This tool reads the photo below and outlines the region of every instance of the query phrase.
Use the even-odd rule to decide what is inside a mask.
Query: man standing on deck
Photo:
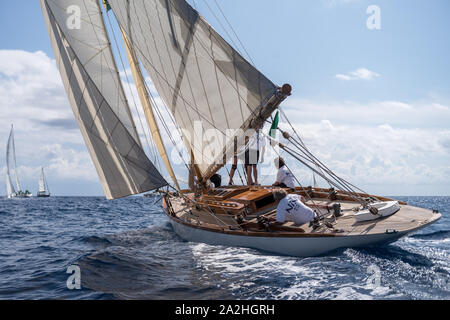
[[[245,155],[245,165],[246,169],[248,186],[258,185],[258,165],[259,161],[264,162],[265,146],[265,138],[263,134],[262,135],[259,129],[258,129],[253,136],[249,140],[246,136],[246,141],[247,147]]]

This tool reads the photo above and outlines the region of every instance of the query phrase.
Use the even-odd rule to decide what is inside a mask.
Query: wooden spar
[[[144,110],[145,116],[151,132],[153,139],[162,159],[165,166],[174,183],[177,190],[181,190],[177,179],[172,167],[158,127],[147,90],[145,85],[145,81],[143,77],[135,51],[124,30],[121,27],[121,31],[132,72],[141,103]]]

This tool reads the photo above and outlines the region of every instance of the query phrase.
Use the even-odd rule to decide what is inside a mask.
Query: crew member
[[[317,216],[315,212],[310,208],[304,204],[303,199],[300,195],[292,194],[288,195],[286,191],[282,189],[275,189],[273,193],[275,200],[280,201],[277,209],[276,218],[276,222],[280,224],[284,224],[286,222],[293,222],[299,226],[309,223],[315,220]]]
[[[265,138],[263,134],[261,134],[260,130],[257,130],[250,140],[246,136],[246,145],[248,145],[245,155],[245,165],[246,169],[248,186],[258,185],[258,165],[259,161],[264,162],[265,146]]]
[[[277,179],[275,183],[272,185],[274,186],[282,188],[288,188],[292,190],[293,191],[295,191],[295,180],[293,175],[289,169],[287,167],[283,158],[279,157],[280,158],[275,159],[275,166],[278,170]]]

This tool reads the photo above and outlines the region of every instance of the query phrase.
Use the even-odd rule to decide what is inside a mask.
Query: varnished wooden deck
[[[329,228],[324,226],[314,231],[309,225],[297,226],[292,223],[286,223],[281,230],[272,230],[269,232],[258,228],[256,219],[246,221],[251,227],[247,230],[242,230],[236,221],[234,216],[219,214],[215,215],[205,210],[198,210],[180,198],[176,198],[172,200],[172,205],[177,219],[186,224],[190,225],[195,228],[199,228],[217,232],[225,232],[234,234],[249,235],[259,234],[262,236],[310,236],[314,237],[321,236],[348,236],[369,235],[411,231],[438,220],[441,216],[429,210],[406,205],[402,205],[400,211],[389,217],[372,221],[358,223],[354,218],[352,209],[358,206],[358,203],[341,201],[337,202],[327,202],[322,199],[314,199],[314,203],[331,205],[334,203],[340,203],[345,215],[335,220],[334,218],[327,218],[326,221],[332,224],[333,228]],[[273,216],[276,212],[275,210],[268,214]]]

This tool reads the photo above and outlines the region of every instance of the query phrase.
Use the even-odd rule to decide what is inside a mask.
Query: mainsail
[[[41,5],[58,66],[74,113],[98,173],[107,198],[112,199],[145,192],[167,185],[167,183],[147,157],[142,148],[123,89],[101,13],[101,9],[97,0],[41,0]]]
[[[218,168],[218,164],[232,157],[235,133],[234,129],[244,133],[247,129],[254,129],[261,124],[276,106],[272,105],[270,110],[261,115],[270,100],[277,92],[278,88],[248,62],[235,50],[184,0],[154,0],[150,1],[136,0],[108,0],[110,5],[121,27],[127,35],[143,65],[150,76],[164,102],[170,109],[178,125],[181,129],[188,150],[193,153],[196,164],[197,175],[208,178]],[[242,142],[244,134],[237,135]],[[222,151],[224,145],[225,156]]]
[[[17,192],[21,191],[20,183],[18,177],[17,172],[16,157],[15,152],[14,133],[14,129],[12,126],[11,129],[7,145],[6,162],[7,166],[6,170],[6,182],[7,194],[8,198],[12,197],[17,193],[14,187],[11,179],[12,171],[15,177],[16,184],[17,188]]]
[[[41,174],[38,185],[38,193],[42,194],[46,194],[48,190],[47,190],[45,177],[44,170],[45,169],[41,168]]]

